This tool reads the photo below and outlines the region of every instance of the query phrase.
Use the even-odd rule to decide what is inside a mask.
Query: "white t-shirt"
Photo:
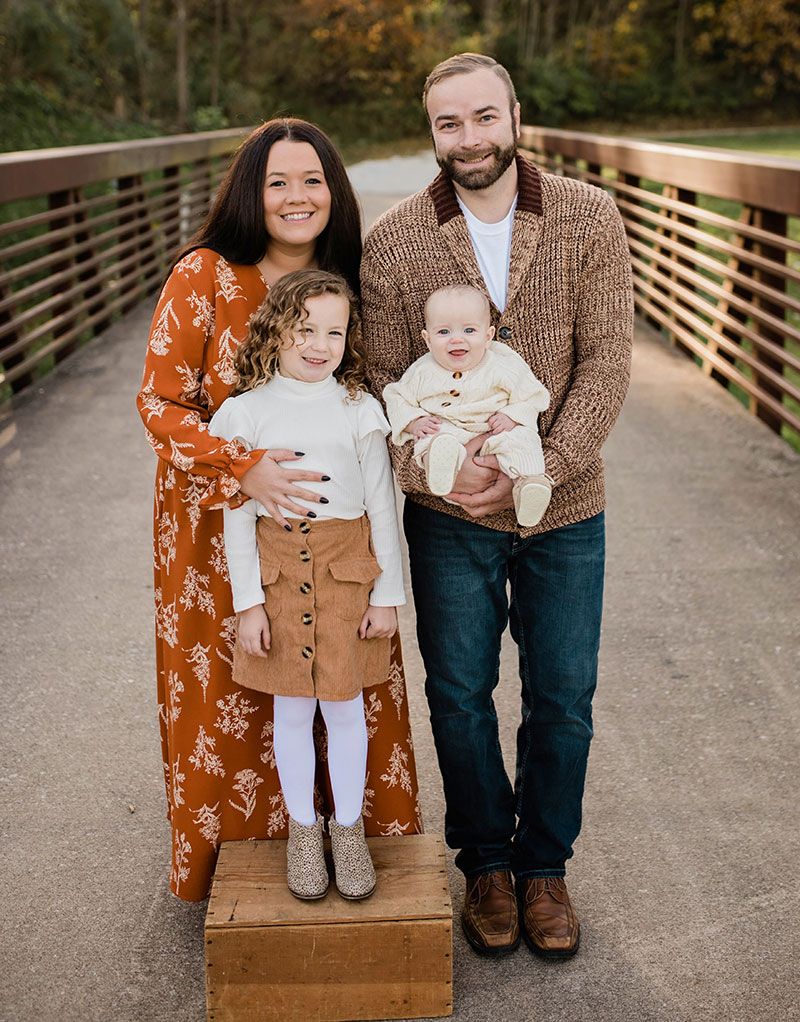
[[[464,214],[478,265],[492,300],[499,311],[503,312],[506,303],[514,213],[517,202],[516,196],[506,217],[498,223],[486,223],[478,219],[464,204],[459,196],[457,196],[460,208]]]

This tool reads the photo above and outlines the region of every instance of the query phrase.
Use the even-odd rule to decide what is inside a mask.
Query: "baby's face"
[[[480,294],[436,294],[428,303],[425,328],[422,335],[435,361],[442,367],[452,371],[457,370],[463,371],[474,368],[483,358],[494,335],[494,329],[490,324],[488,310]]]

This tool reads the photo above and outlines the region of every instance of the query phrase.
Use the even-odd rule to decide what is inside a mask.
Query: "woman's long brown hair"
[[[242,143],[226,176],[220,185],[211,209],[204,223],[181,251],[175,262],[197,248],[206,247],[216,251],[231,263],[254,265],[265,256],[269,237],[265,228],[263,198],[267,162],[271,148],[277,141],[308,142],[319,156],[331,197],[331,208],[329,222],[316,240],[316,258],[320,268],[339,273],[346,279],[355,295],[359,295],[359,270],[362,246],[360,209],[340,155],[327,135],[317,125],[295,118],[279,118],[267,122],[252,132]]]

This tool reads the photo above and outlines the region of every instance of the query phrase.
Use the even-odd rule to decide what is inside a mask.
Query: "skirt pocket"
[[[360,620],[366,611],[373,582],[382,571],[374,555],[337,560],[329,564],[330,573],[336,581],[334,611],[337,617],[347,620]]]
[[[261,557],[260,561],[262,585],[264,592],[264,601],[268,619],[272,621],[279,617],[282,609],[281,588],[286,585],[285,579],[281,584],[281,564],[268,561]]]

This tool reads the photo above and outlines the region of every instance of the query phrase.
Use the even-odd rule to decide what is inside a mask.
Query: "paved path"
[[[785,1022],[799,1018],[797,825],[800,598],[800,458],[684,360],[642,327],[637,334],[632,390],[608,447],[609,557],[605,626],[584,828],[568,878],[583,921],[583,949],[567,964],[542,964],[524,949],[500,964],[474,957],[456,929],[454,1020],[468,1022],[499,1018],[514,1022]],[[5,1022],[198,1022],[204,1020],[203,906],[183,904],[167,892],[168,841],[155,712],[150,559],[151,486],[155,466],[134,408],[151,306],[140,308],[9,408],[0,409],[0,513],[2,548],[0,656],[3,702],[0,759],[2,890],[0,1017]],[[442,798],[424,706],[421,668],[413,640],[413,611],[408,607],[402,621],[427,828],[442,830]],[[379,185],[379,167],[367,167],[364,203],[370,214],[416,184],[407,165],[395,164],[394,177]],[[509,648],[497,700],[505,750],[511,754],[519,695]],[[454,902],[460,907],[462,883],[452,871]]]

